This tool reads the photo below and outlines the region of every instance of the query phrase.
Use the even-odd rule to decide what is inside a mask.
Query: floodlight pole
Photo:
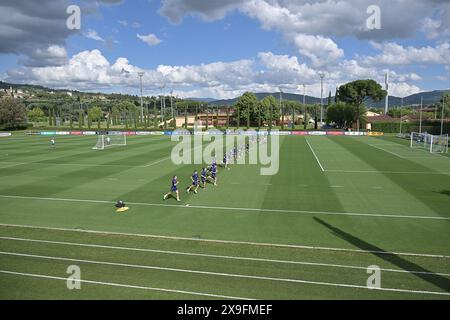
[[[162,95],[161,98],[161,112],[162,122],[166,121],[165,120],[165,98],[164,89],[166,86],[166,82],[164,82],[163,86],[160,87]]]
[[[440,134],[442,138],[443,132],[444,118],[445,102],[445,91],[443,94],[442,108],[441,121],[441,130]]]
[[[321,127],[323,124],[323,117],[324,109],[323,111],[324,106],[323,101],[323,81],[325,77],[325,74],[323,73],[319,73],[319,76],[321,80],[321,112],[320,119]]]
[[[423,96],[421,96],[420,114],[420,118],[419,131],[420,135],[422,132],[422,116],[423,100]]]
[[[307,118],[306,111],[306,84],[303,84],[304,93],[303,94],[303,100],[304,116],[304,125],[306,125],[306,119],[307,121],[306,116]]]
[[[385,101],[385,115],[387,115],[389,110],[389,74],[388,71],[385,75],[385,84],[387,93]]]
[[[171,93],[170,97],[171,111],[173,120],[175,121],[174,115],[173,100],[173,90],[171,90],[170,95]]]
[[[400,134],[402,134],[402,119],[403,103],[403,96],[401,99],[401,107],[400,122]]]
[[[143,77],[145,73],[143,72],[138,72],[138,75],[140,79],[140,95],[141,113],[141,121],[144,121],[143,97],[143,90],[142,77]]]
[[[283,92],[281,88],[279,88],[280,98],[280,116],[282,121],[284,120],[283,117],[282,102],[282,94]],[[281,125],[284,126],[284,123]]]

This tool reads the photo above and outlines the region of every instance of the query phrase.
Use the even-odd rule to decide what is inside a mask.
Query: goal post
[[[410,148],[426,148],[427,141],[428,135],[427,133],[423,133],[411,132],[410,138],[411,140]]]
[[[109,147],[118,146],[126,146],[127,144],[126,134],[122,133],[118,134],[102,134],[98,135],[97,143],[93,149],[96,150],[103,150]]]
[[[447,153],[448,151],[448,134],[444,135],[439,135],[433,136],[433,134],[430,138],[430,153]]]
[[[421,148],[431,153],[448,153],[448,146],[449,142],[448,138],[448,134],[442,135],[432,135],[427,133],[423,133],[411,132],[411,148]]]

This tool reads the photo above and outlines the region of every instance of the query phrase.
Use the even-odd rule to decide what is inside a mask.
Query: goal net
[[[448,134],[440,136],[441,135],[431,135],[430,140],[430,152],[433,153],[447,153],[448,151]]]
[[[103,150],[109,147],[116,146],[126,146],[127,144],[126,135],[124,134],[112,135],[108,134],[98,135],[98,140],[96,146],[92,149],[97,150]]]
[[[426,150],[426,143],[428,134],[426,133],[422,133],[412,132],[410,136],[411,140],[411,148],[425,148]]]
[[[444,135],[433,135],[426,133],[420,133],[413,132],[411,135],[411,148],[421,148],[426,150],[432,153],[448,153],[448,134]]]

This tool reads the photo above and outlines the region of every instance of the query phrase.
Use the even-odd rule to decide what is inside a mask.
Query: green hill
[[[408,96],[403,99],[403,105],[419,105],[422,97],[424,105],[430,105],[438,103],[441,99],[444,92],[444,90],[437,90],[429,92],[424,92]],[[217,105],[230,106],[235,104],[239,99],[239,97],[231,99],[225,100],[218,100],[210,102],[211,105]],[[288,93],[283,93],[283,100],[290,100],[294,101],[303,102],[303,95]],[[378,102],[374,102],[374,101],[370,99],[366,102],[366,106],[370,108],[384,108],[385,104],[384,100]],[[395,107],[401,105],[401,97],[389,96],[389,107]],[[260,100],[267,96],[272,95],[278,100],[280,97],[279,93],[255,93],[256,97]],[[305,100],[307,104],[320,104],[320,98],[310,96],[306,96]],[[328,95],[324,99],[324,104],[328,104]],[[334,95],[331,100],[334,102]]]

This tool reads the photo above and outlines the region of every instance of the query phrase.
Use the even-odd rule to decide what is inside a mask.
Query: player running
[[[199,177],[198,172],[196,169],[191,177],[192,183],[192,185],[187,188],[187,193],[189,193],[193,188],[196,195],[198,193],[199,183]]]
[[[213,163],[210,169],[210,181],[214,183],[214,186],[217,186],[217,165],[214,163]]]
[[[165,200],[174,193],[176,194],[176,198],[179,203],[181,201],[179,195],[178,187],[177,186],[179,182],[178,181],[177,176],[175,176],[172,178],[171,185],[171,191],[168,193],[164,195],[163,199]]]
[[[50,142],[50,146],[51,148],[55,148],[56,146],[56,142],[54,137],[53,136]]]
[[[233,153],[234,161],[236,161],[238,156],[238,151],[236,147],[234,147],[232,151]]]
[[[202,168],[201,177],[201,181],[203,189],[206,189],[208,172],[206,168]]]
[[[224,168],[229,170],[228,163],[228,156],[226,153],[223,158],[223,164]]]

